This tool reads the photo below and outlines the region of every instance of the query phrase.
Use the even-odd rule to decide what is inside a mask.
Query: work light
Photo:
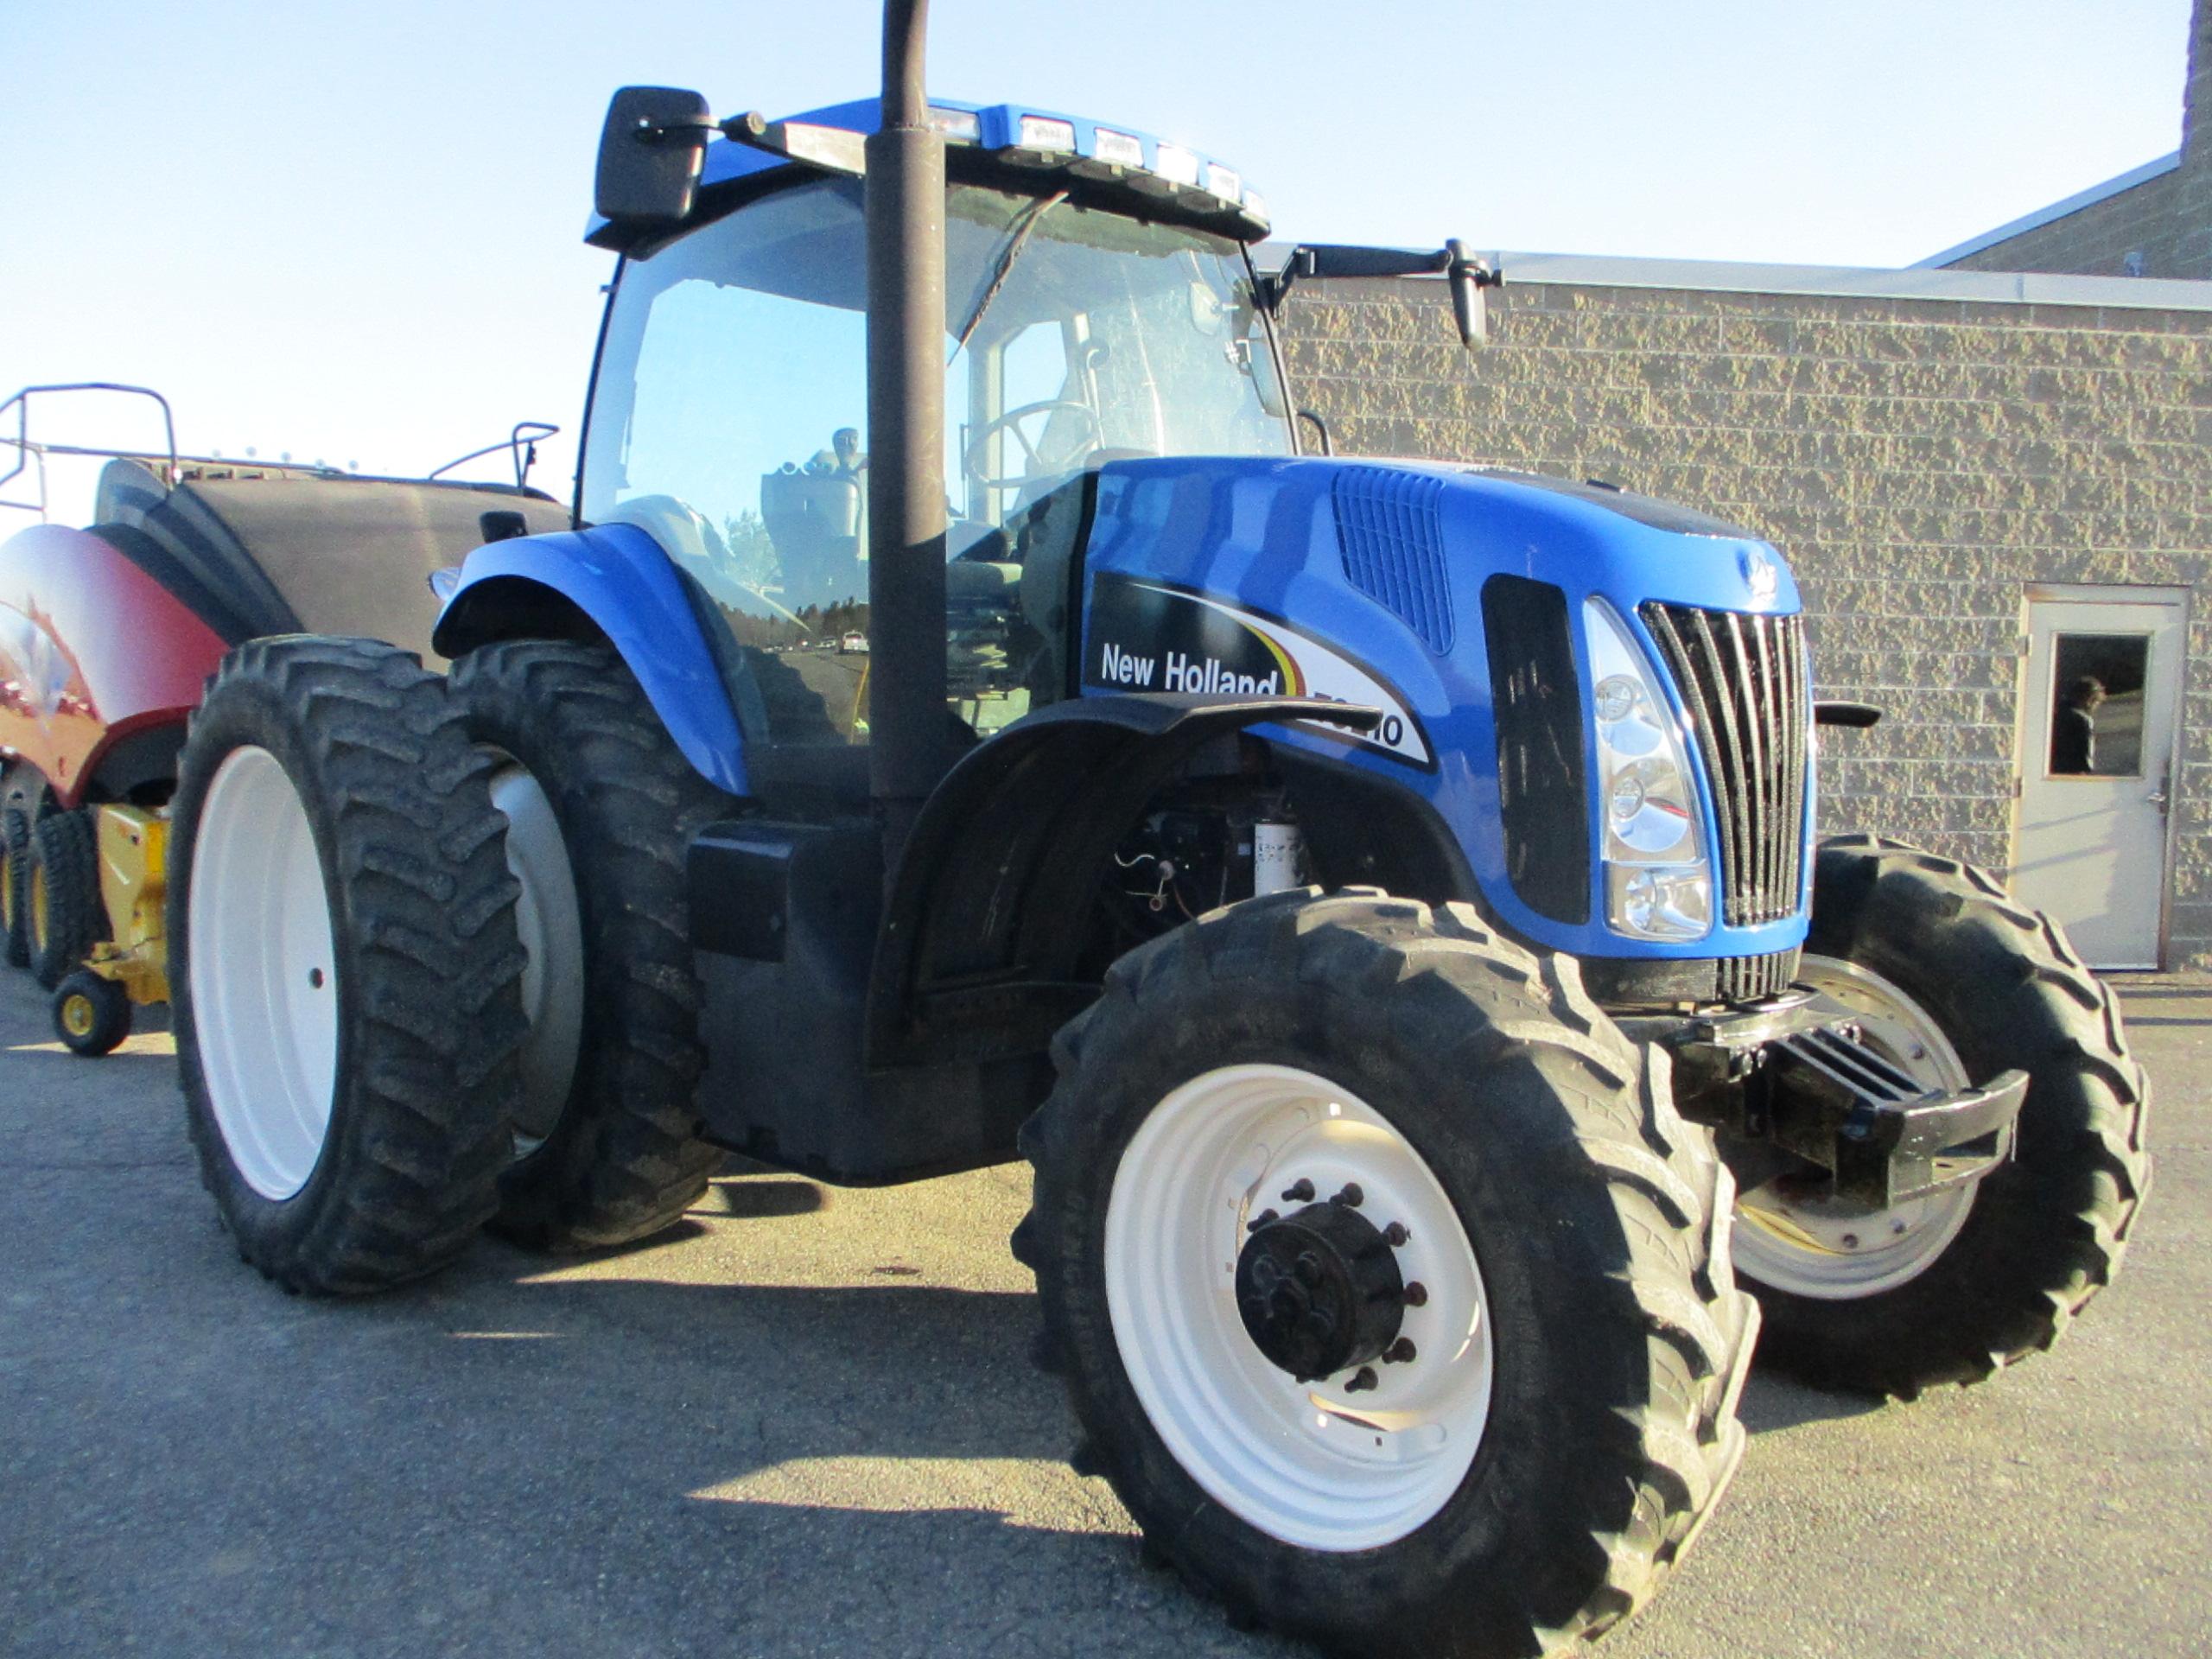
[[[1614,931],[1638,938],[1669,940],[1701,938],[1712,928],[1712,868],[1703,848],[1686,753],[1674,715],[1647,661],[1614,611],[1602,599],[1592,598],[1583,607],[1592,684],[1592,705],[1604,823],[1601,859],[1605,885],[1608,924]]]

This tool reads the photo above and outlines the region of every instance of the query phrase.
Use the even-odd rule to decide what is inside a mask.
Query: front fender
[[[636,677],[679,750],[705,779],[733,795],[751,793],[742,733],[682,578],[658,542],[636,526],[613,523],[582,531],[511,538],[480,547],[469,555],[434,627],[433,648],[449,658],[493,640],[546,632],[549,619],[579,612],[612,643]]]
[[[1154,795],[1205,742],[1263,723],[1325,719],[1357,732],[1370,730],[1382,715],[1374,708],[1300,696],[1147,692],[1095,695],[1058,702],[1014,722],[961,759],[924,804],[889,885],[871,980],[868,1059],[879,1066],[1044,1049],[1053,1030],[1096,996],[1095,987],[1075,983],[1091,895],[1114,849]]]

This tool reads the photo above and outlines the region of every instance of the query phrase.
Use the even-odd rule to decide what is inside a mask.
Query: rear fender
[[[200,702],[205,680],[216,669],[229,642],[131,556],[130,532],[36,524],[0,543],[0,750],[10,751],[44,779],[58,804],[67,809],[105,791],[97,775],[112,748],[143,731],[181,725]],[[156,782],[142,752],[125,782],[129,789]]]
[[[732,794],[750,794],[743,736],[690,594],[667,553],[645,531],[632,524],[611,524],[582,531],[504,539],[471,552],[435,626],[433,647],[448,658],[499,639],[596,632],[606,636],[633,673],[680,752],[707,781]]]

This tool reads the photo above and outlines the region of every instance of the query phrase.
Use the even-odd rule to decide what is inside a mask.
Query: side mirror
[[[616,224],[634,226],[675,225],[690,213],[709,134],[716,130],[708,102],[696,91],[633,86],[619,90],[611,101],[599,147],[594,202],[597,214]]]
[[[1488,330],[1484,289],[1503,284],[1503,273],[1492,268],[1487,261],[1469,256],[1462,241],[1454,238],[1446,243],[1446,267],[1455,317],[1463,345],[1471,349],[1487,340]]]

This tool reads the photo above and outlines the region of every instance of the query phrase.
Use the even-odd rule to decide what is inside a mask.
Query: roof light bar
[[[1071,122],[1052,118],[1023,114],[1019,122],[1019,143],[1023,149],[1072,153],[1076,148],[1075,129]]]
[[[1135,136],[1104,128],[1096,128],[1093,136],[1092,154],[1097,160],[1120,166],[1140,168],[1144,167],[1144,153],[1142,141]]]
[[[1172,183],[1197,187],[1199,176],[1200,160],[1192,151],[1162,142],[1156,146],[1154,170],[1162,178]]]

